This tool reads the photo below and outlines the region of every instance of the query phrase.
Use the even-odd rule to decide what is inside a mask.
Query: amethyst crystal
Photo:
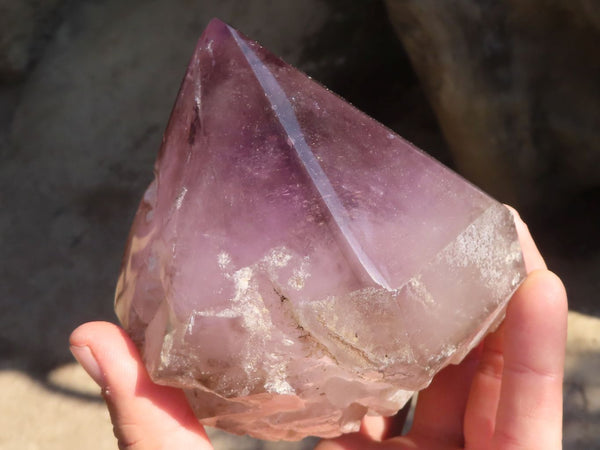
[[[506,208],[369,117],[222,22],[214,19],[201,37],[180,90],[155,168],[156,178],[145,193],[133,224],[116,293],[116,311],[123,325],[137,343],[154,381],[184,389],[197,417],[205,424],[266,439],[300,439],[308,434],[329,437],[356,430],[364,414],[393,415],[414,392],[427,386],[436,372],[449,363],[458,363],[502,317],[508,300],[524,277],[524,266],[512,216]]]

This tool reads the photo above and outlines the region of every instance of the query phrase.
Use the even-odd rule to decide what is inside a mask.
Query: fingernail
[[[102,388],[105,386],[104,377],[99,365],[93,355],[90,348],[87,346],[70,346],[70,350],[75,358],[93,380]]]

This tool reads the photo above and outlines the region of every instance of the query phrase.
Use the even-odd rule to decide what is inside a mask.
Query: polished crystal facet
[[[201,423],[266,439],[298,439],[307,435],[332,436],[357,429],[364,414],[392,415],[418,390],[427,386],[435,373],[449,363],[457,363],[501,319],[508,300],[525,275],[513,219],[507,209],[381,125],[222,22],[213,20],[199,41],[178,96],[156,165],[156,178],[145,193],[132,228],[117,289],[115,311],[138,346],[155,382],[183,388]]]

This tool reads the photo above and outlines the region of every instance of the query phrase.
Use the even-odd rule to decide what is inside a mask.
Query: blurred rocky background
[[[571,308],[565,388],[565,449],[600,449],[600,303],[600,5],[595,0],[457,0],[449,3],[439,0],[276,0],[0,0],[0,391],[4,412],[0,425],[0,449],[115,449],[110,423],[94,386],[73,362],[66,343],[70,331],[84,320],[113,320],[112,295],[128,227],[144,188],[152,178],[152,166],[177,90],[197,38],[212,16],[221,18],[315,78],[500,199],[519,207],[553,270],[563,277],[569,293]],[[217,449],[310,449],[311,441],[297,444],[264,443],[214,432]]]

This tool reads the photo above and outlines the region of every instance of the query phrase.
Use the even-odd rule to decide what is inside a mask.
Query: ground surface
[[[233,0],[216,2],[180,0],[68,1],[59,10],[30,70],[20,79],[0,85],[0,343],[0,396],[4,405],[0,427],[0,449],[86,449],[115,448],[108,417],[93,386],[71,359],[66,341],[71,330],[86,320],[113,320],[112,295],[127,231],[141,193],[152,177],[152,164],[181,78],[196,40],[209,19],[217,15],[298,66],[446,163],[450,162],[433,116],[406,59],[389,26],[380,2],[343,2],[335,0],[237,2]],[[565,422],[566,448],[600,449],[600,385],[594,374],[600,373],[599,321],[591,316],[572,314],[567,368]],[[577,310],[597,315],[599,278],[590,276],[600,265],[600,255],[579,253],[576,248],[562,254],[560,245],[553,246],[553,227],[541,227],[553,267],[563,275]],[[214,436],[217,448],[268,449],[296,447],[231,438],[219,432]]]

